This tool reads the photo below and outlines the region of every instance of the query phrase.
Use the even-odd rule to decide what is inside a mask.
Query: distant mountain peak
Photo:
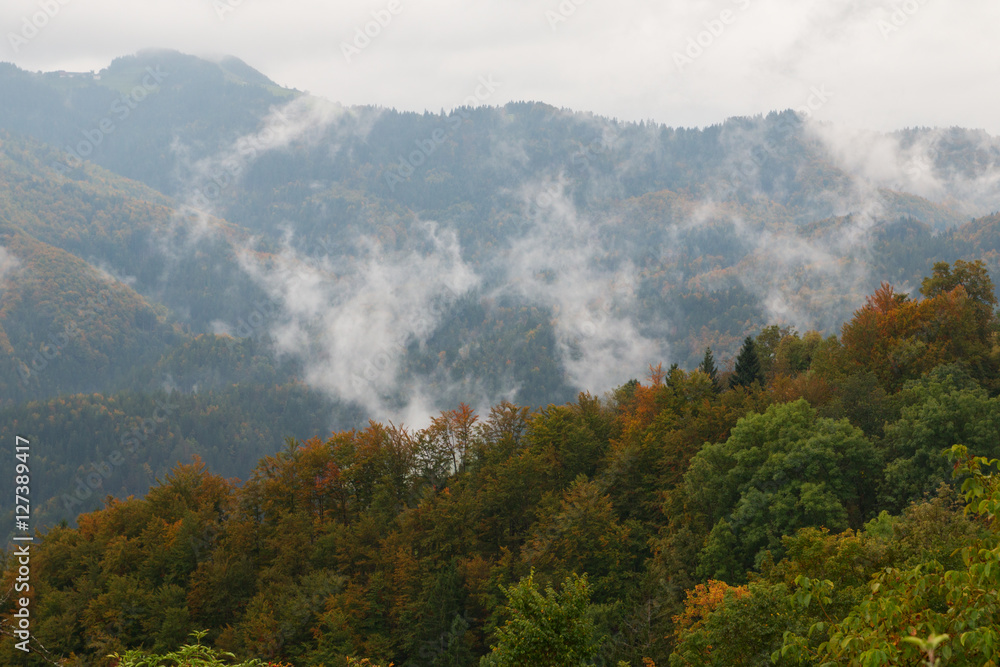
[[[248,64],[238,57],[228,54],[223,54],[215,55],[206,54],[201,56],[201,58],[210,62],[217,64],[221,69],[250,83],[269,86],[277,86],[279,85],[262,73]]]
[[[113,74],[135,68],[141,69],[150,66],[160,66],[172,71],[181,72],[191,75],[202,74],[209,74],[213,71],[220,72],[230,82],[280,88],[274,81],[239,58],[229,54],[204,54],[199,56],[183,53],[173,49],[151,48],[141,50],[132,55],[116,58],[101,74],[108,73]]]

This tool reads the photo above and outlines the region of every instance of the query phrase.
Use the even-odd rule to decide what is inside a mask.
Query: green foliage
[[[670,666],[695,665],[747,665],[762,666],[772,664],[770,659],[771,647],[790,629],[799,627],[801,622],[786,601],[783,588],[750,583],[748,596],[730,601],[711,614],[703,627],[694,632],[685,633],[670,658]]]
[[[750,388],[755,383],[764,384],[764,375],[754,339],[748,336],[745,341],[736,359],[734,375],[730,378],[730,386]]]
[[[725,443],[707,444],[694,458],[684,480],[688,507],[705,518],[709,525],[719,527],[724,520],[729,527],[713,528],[707,545],[699,557],[699,579],[732,570],[732,558],[744,569],[757,564],[768,550],[775,556],[782,552],[781,537],[807,526],[825,526],[837,531],[862,524],[874,507],[874,485],[879,473],[878,453],[861,432],[847,422],[820,418],[805,400],[770,407],[764,414],[745,416],[735,427]]]
[[[774,351],[774,357],[773,370],[778,373],[792,374],[805,371],[810,368],[814,355],[823,341],[822,335],[816,331],[809,331],[803,337],[794,331],[790,331],[781,337]]]
[[[754,344],[763,379],[770,377],[777,371],[777,356],[782,342],[787,338],[799,338],[789,329],[780,327],[776,325],[771,325],[762,329],[761,333],[754,339]]]
[[[497,631],[497,642],[492,648],[492,653],[482,659],[480,665],[492,667],[520,667],[527,665],[542,667],[576,667],[594,658],[601,643],[589,611],[590,588],[585,576],[567,578],[558,592],[548,586],[543,593],[534,582],[533,572],[514,586],[503,589],[507,599],[506,613],[509,619]]]
[[[185,644],[175,651],[160,655],[152,655],[140,650],[130,650],[121,655],[117,653],[108,656],[116,661],[117,667],[269,667],[268,663],[264,663],[257,659],[253,659],[237,662],[236,656],[231,653],[216,651],[208,647],[201,645],[200,640],[207,634],[206,630],[191,633],[195,640],[195,644]]]
[[[740,557],[739,542],[726,519],[720,519],[713,527],[699,556],[696,577],[703,580],[714,579],[730,582],[738,582],[744,579],[745,568]]]
[[[864,526],[864,530],[835,533],[819,528],[806,528],[783,538],[785,557],[776,564],[765,558],[759,574],[749,573],[751,583],[735,589],[713,581],[689,591],[683,614],[676,619],[677,643],[671,656],[672,664],[770,664],[772,654],[781,650],[786,636],[799,636],[807,653],[829,639],[829,628],[850,614],[856,605],[869,596],[871,579],[893,568],[906,568],[934,560],[960,567],[963,560],[953,554],[982,535],[982,531],[954,500],[951,487],[942,487],[939,497],[909,506],[900,517],[884,512]],[[789,649],[777,664],[794,664],[793,653]],[[733,598],[707,594],[717,590],[721,590]],[[766,613],[754,613],[759,604]],[[802,664],[816,664],[805,657]]]
[[[946,262],[934,262],[932,275],[923,279],[920,290],[925,297],[931,298],[950,292],[959,286],[963,287],[968,297],[977,303],[983,310],[983,316],[989,319],[992,309],[996,307],[998,302],[993,283],[987,271],[985,264],[981,261],[970,262],[962,260],[957,260],[953,267]]]
[[[900,418],[885,428],[886,460],[885,483],[880,495],[884,506],[897,511],[909,502],[934,491],[940,484],[949,480],[952,467],[943,453],[956,444],[965,444],[973,454],[992,458],[1000,456],[1000,397],[992,397],[959,367],[941,366],[917,381],[910,382],[898,397],[904,405]]]
[[[1000,644],[1000,630],[994,621],[1000,607],[997,579],[1000,574],[1000,536],[996,519],[1000,506],[1000,477],[983,474],[983,469],[993,469],[998,461],[970,455],[967,448],[958,444],[949,450],[956,463],[955,474],[965,476],[962,491],[968,504],[966,511],[978,516],[990,526],[991,531],[962,549],[962,566],[949,570],[936,560],[925,561],[907,569],[887,568],[871,581],[868,593],[843,620],[830,624],[815,624],[808,633],[826,633],[829,638],[813,648],[806,636],[790,633],[785,637],[784,646],[772,656],[777,660],[782,656],[813,660],[822,664],[876,665],[923,660],[928,664],[971,665],[994,665]],[[794,598],[798,606],[808,606],[801,589]]]
[[[707,375],[711,381],[714,389],[717,392],[721,390],[719,382],[718,373],[712,352],[711,347],[706,347],[705,351],[705,355],[702,361],[699,365],[698,369]]]
[[[558,508],[542,517],[529,534],[522,557],[526,563],[548,574],[546,578],[558,581],[575,573],[587,572],[593,583],[588,590],[601,602],[610,602],[620,598],[627,579],[625,573],[635,569],[629,566],[629,529],[618,522],[609,497],[601,494],[599,485],[580,476],[564,493]]]
[[[883,437],[886,423],[898,420],[899,412],[898,401],[880,385],[877,375],[869,369],[855,369],[851,372],[837,378],[834,399],[820,410],[827,416],[845,417],[861,429],[870,437]]]
[[[718,393],[708,372],[652,367],[646,384],[633,380],[602,399],[581,392],[573,402],[534,410],[504,402],[482,417],[463,403],[416,431],[377,422],[322,438],[279,440],[281,431],[323,432],[327,411],[293,386],[277,390],[242,385],[214,392],[72,396],[5,408],[11,429],[48,444],[32,463],[45,479],[80,473],[79,458],[106,451],[104,433],[128,434],[158,400],[176,401],[179,409],[144,441],[146,460],[161,463],[144,498],[106,499],[104,508],[47,532],[32,551],[35,637],[54,655],[95,663],[109,654],[163,657],[190,648],[184,639],[193,629],[207,628],[201,660],[228,660],[228,654],[306,665],[384,664],[466,667],[476,664],[766,664],[772,659],[809,664],[865,664],[896,651],[902,660],[976,663],[990,646],[997,562],[992,478],[963,462],[959,476],[976,512],[958,512],[941,450],[961,441],[972,455],[994,455],[997,418],[989,367],[965,364],[983,348],[954,346],[955,335],[902,336],[904,346],[927,346],[896,379],[921,371],[895,387],[868,366],[853,363],[870,340],[857,334],[851,343],[769,327],[759,336],[769,367],[766,383]],[[245,363],[239,373],[265,380],[281,373],[243,341],[223,350],[214,336],[190,339],[163,362],[187,382],[212,382],[199,368]],[[922,307],[883,291],[878,298],[902,319],[897,324],[976,321],[964,285],[944,286]],[[202,451],[217,473],[227,457],[260,458],[242,484],[211,473],[200,463],[169,468],[167,458]],[[1,580],[6,591],[15,584],[16,562],[8,551]],[[17,656],[7,636],[0,662]],[[13,611],[9,595],[0,613],[7,624]],[[955,361],[920,370],[931,358]],[[975,326],[956,339],[975,341]]]

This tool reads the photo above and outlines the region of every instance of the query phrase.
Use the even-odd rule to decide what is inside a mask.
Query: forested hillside
[[[111,665],[108,654],[134,650],[121,667],[177,650],[195,634],[213,652],[297,665],[524,665],[845,664],[911,660],[934,643],[942,664],[983,664],[993,642],[995,525],[993,465],[970,457],[1000,457],[1000,351],[996,314],[1000,260],[1000,139],[958,126],[863,133],[786,109],[694,129],[612,119],[528,100],[492,106],[490,78],[461,106],[438,113],[340,105],[279,85],[241,60],[150,50],[119,58],[96,72],[33,72],[0,62],[0,441],[32,441],[31,527],[39,532],[31,593],[40,664]],[[0,475],[0,521],[13,528],[16,476]],[[15,664],[7,596],[3,598],[3,664]],[[3,590],[16,574],[8,551]]]
[[[33,73],[6,66],[0,75],[0,219],[38,241],[71,253],[161,308],[156,321],[175,331],[275,338],[275,352],[294,363],[331,358],[308,382],[332,397],[388,417],[423,413],[411,394],[437,410],[466,399],[484,408],[506,396],[533,407],[566,400],[594,383],[622,381],[614,369],[659,358],[693,366],[706,345],[731,358],[746,335],[774,321],[833,334],[850,315],[853,305],[886,279],[912,293],[934,260],[981,259],[995,272],[999,242],[994,168],[1000,145],[981,131],[918,129],[867,136],[809,123],[791,110],[696,129],[623,122],[530,102],[420,114],[368,107],[346,108],[281,87],[235,58],[212,62],[170,51],[148,51],[117,59],[98,74]],[[92,389],[54,372],[1,388],[0,402]],[[31,326],[34,336],[11,341],[14,368],[27,373],[53,327],[59,332],[66,313]],[[353,320],[352,329],[390,333],[361,339],[345,333],[332,342],[316,334],[335,321]],[[866,149],[895,162],[875,175],[862,168]],[[153,363],[164,352],[157,339],[138,342]],[[133,389],[124,378],[109,376],[103,390]],[[5,249],[14,268],[31,261]]]
[[[860,305],[836,337],[771,325],[744,340],[732,371],[720,371],[709,350],[697,368],[659,367],[604,394],[581,393],[573,402],[534,410],[503,401],[481,415],[465,405],[445,411],[419,431],[373,420],[364,428],[287,441],[279,453],[262,458],[244,483],[223,479],[198,459],[176,467],[142,498],[108,499],[105,508],[79,516],[79,528],[58,527],[41,536],[33,562],[36,638],[49,657],[71,657],[70,664],[112,664],[103,656],[135,649],[145,655],[172,652],[202,629],[201,644],[239,656],[292,665],[348,665],[363,657],[382,665],[634,665],[897,664],[984,665],[996,658],[1000,535],[994,516],[1000,503],[994,458],[1000,457],[1000,327],[993,284],[982,262],[936,262],[914,299],[884,284]],[[14,585],[9,555],[4,587]],[[12,639],[3,645],[12,662]]]
[[[59,500],[150,414],[122,413],[108,402],[153,406],[160,392],[179,392],[196,413],[212,406],[223,429],[158,430],[92,492],[137,495],[190,451],[200,453],[218,475],[246,477],[258,456],[274,452],[281,439],[364,426],[366,418],[423,426],[429,414],[466,402],[483,414],[503,399],[535,409],[572,400],[578,391],[619,384],[652,361],[694,368],[709,345],[727,370],[744,339],[770,324],[836,334],[857,303],[885,279],[911,295],[936,260],[981,259],[994,273],[1000,265],[1000,217],[967,215],[968,210],[986,212],[996,142],[976,132],[915,130],[877,137],[914,162],[928,146],[928,159],[893,182],[851,171],[835,141],[791,111],[735,120],[700,130],[620,122],[534,103],[458,109],[446,114],[416,114],[364,107],[346,109],[278,86],[239,61],[209,62],[174,52],[149,51],[117,60],[96,76],[2,70],[0,84],[0,408],[9,417],[0,430],[42,437],[61,453],[58,467],[48,469],[34,518],[40,527],[75,518],[76,506]],[[42,423],[68,401],[82,401],[114,415],[75,432],[72,422]],[[262,433],[254,442],[232,433]],[[251,414],[242,396],[257,397]],[[0,516],[12,511],[2,494]],[[296,425],[278,434],[272,424]]]

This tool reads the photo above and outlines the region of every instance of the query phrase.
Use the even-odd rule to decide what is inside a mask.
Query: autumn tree
[[[475,451],[478,438],[478,417],[468,405],[461,403],[459,408],[442,412],[438,417],[433,418],[431,424],[419,434],[421,457],[425,477],[435,484],[440,484],[446,478],[465,469]]]
[[[533,528],[524,548],[523,560],[540,573],[559,581],[574,572],[585,572],[595,583],[592,588],[599,601],[612,601],[622,597],[625,578],[620,575],[632,568],[626,566],[630,559],[629,529],[618,522],[609,497],[601,492],[598,484],[581,476],[563,493],[558,505],[542,513],[542,518]]]
[[[926,298],[918,302],[896,292],[890,284],[883,283],[843,328],[842,337],[847,359],[857,367],[875,372],[886,391],[897,391],[908,380],[916,379],[942,363],[960,363],[966,366],[977,380],[993,386],[1000,363],[1000,350],[997,346],[998,324],[994,309],[997,303],[989,276],[982,262],[967,263],[960,260],[951,268],[945,261],[935,264],[933,275],[923,281],[921,292]]]
[[[847,358],[858,367],[869,369],[877,375],[882,385],[891,391],[898,390],[905,380],[917,378],[923,370],[929,370],[921,360],[927,353],[927,343],[916,337],[919,327],[917,306],[904,294],[897,293],[891,285],[883,282],[877,291],[867,298],[866,304],[854,313],[852,320],[845,324],[842,331],[842,339]]]
[[[758,666],[771,665],[770,656],[785,631],[803,628],[790,613],[786,589],[757,583],[735,587],[720,581],[711,580],[687,592],[683,613],[674,617],[676,645],[668,663],[673,667],[685,667],[695,665],[749,665]]]

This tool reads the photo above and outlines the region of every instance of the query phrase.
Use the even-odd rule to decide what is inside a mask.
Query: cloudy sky
[[[651,119],[671,125],[702,126],[733,116],[811,105],[814,117],[872,129],[961,125],[1000,134],[1000,49],[995,38],[1000,21],[1000,4],[993,0],[667,0],[355,0],[347,3],[312,0],[4,0],[0,9],[0,59],[30,70],[100,70],[115,57],[148,47],[166,47],[200,55],[235,54],[279,83],[347,104],[374,104],[416,111],[455,108],[475,92],[481,76],[498,84],[486,104],[531,99],[628,120]]]

